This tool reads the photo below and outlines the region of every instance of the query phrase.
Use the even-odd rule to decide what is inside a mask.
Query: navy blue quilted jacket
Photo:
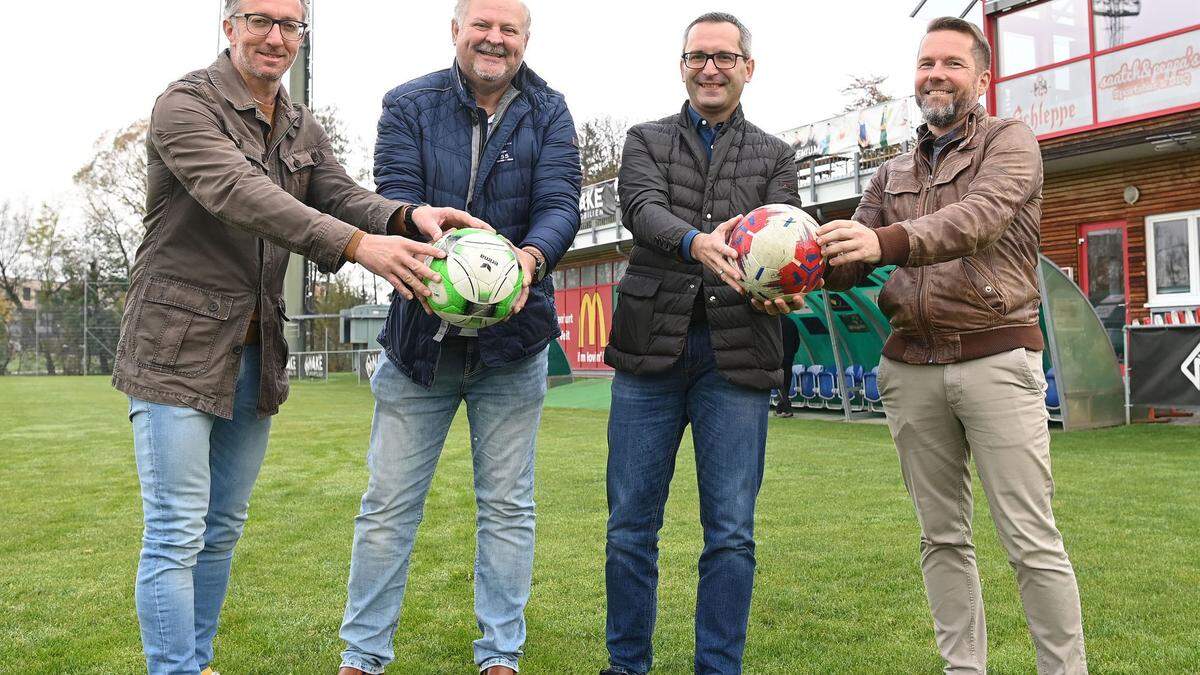
[[[395,200],[463,209],[487,222],[518,246],[533,245],[543,252],[551,269],[566,252],[578,231],[581,172],[573,122],[563,96],[524,65],[513,80],[520,93],[511,103],[498,126],[486,138],[471,203],[466,203],[471,170],[472,125],[486,124],[487,112],[477,107],[456,66],[405,83],[386,94],[378,130],[374,174],[379,194]],[[536,354],[559,335],[550,274],[533,286],[525,308],[510,320],[479,331],[479,348],[484,365],[499,366]],[[415,382],[427,386],[432,385],[442,344],[434,339],[442,320],[424,313],[420,305],[393,294],[390,313],[379,339],[391,361]]]

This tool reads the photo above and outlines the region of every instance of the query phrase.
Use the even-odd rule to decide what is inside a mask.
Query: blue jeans
[[[144,514],[144,532],[134,596],[149,674],[196,674],[213,660],[213,641],[230,574],[233,549],[241,535],[247,517],[249,497],[265,455],[271,418],[257,419],[260,358],[258,346],[244,347],[234,401],[232,421],[189,408],[153,403],[130,397],[130,413]]]
[[[389,360],[382,360],[371,382],[376,401],[368,457],[369,481],[356,521],[346,608],[340,634],[346,645],[341,664],[377,674],[394,659],[394,634],[399,620],[412,548],[432,478],[452,420],[464,400],[470,429],[477,513],[475,576],[475,613],[482,637],[474,641],[474,661],[481,669],[500,664],[516,669],[526,634],[524,612],[530,593],[534,544],[534,467],[535,441],[546,389],[547,351],[505,366],[489,367],[482,364],[475,339],[453,338],[444,343],[432,388],[425,389],[401,373]]]
[[[695,673],[740,673],[755,571],[754,509],[763,474],[769,393],[732,384],[717,372],[707,325],[691,326],[683,355],[668,373],[638,376],[619,370],[614,377],[608,433],[607,493],[609,509],[606,552],[607,644],[612,669],[635,674],[649,671],[652,664],[652,637],[657,611],[658,538],[679,445],[686,425],[692,424],[704,545],[699,561],[695,625]]]

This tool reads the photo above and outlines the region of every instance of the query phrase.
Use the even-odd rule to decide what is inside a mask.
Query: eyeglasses
[[[230,18],[244,18],[247,29],[251,34],[258,36],[268,36],[277,23],[280,27],[280,33],[283,38],[290,41],[300,41],[307,32],[308,24],[304,22],[275,19],[262,14],[252,13],[239,13]]]
[[[696,51],[683,53],[681,57],[685,66],[690,69],[697,70],[701,70],[706,67],[708,61],[711,59],[716,67],[721,70],[728,70],[733,68],[736,64],[738,58],[747,59],[747,56],[739,53],[721,52],[712,54]]]

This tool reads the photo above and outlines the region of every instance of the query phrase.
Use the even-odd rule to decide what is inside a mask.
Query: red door
[[[1079,229],[1079,284],[1100,318],[1119,358],[1123,359],[1123,342],[1122,329],[1129,319],[1128,304],[1129,292],[1128,251],[1126,225],[1124,221],[1082,225]]]

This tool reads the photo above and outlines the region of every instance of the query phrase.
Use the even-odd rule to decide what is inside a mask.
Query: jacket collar
[[[529,92],[533,89],[547,89],[547,83],[523,62],[517,73],[510,84],[521,92]],[[451,68],[453,86],[461,104],[471,109],[479,107],[459,67],[456,59]]]
[[[207,69],[208,76],[219,93],[237,110],[242,111],[258,108],[256,102],[241,76],[233,65],[229,49],[227,47]],[[290,125],[301,114],[294,108],[286,88],[281,85],[276,98],[278,111],[284,115]]]
[[[692,122],[690,101],[685,101],[679,114],[677,122],[680,126],[687,128],[694,128]],[[740,125],[744,118],[743,110],[740,103],[726,122],[722,123],[725,126],[731,127]]]

